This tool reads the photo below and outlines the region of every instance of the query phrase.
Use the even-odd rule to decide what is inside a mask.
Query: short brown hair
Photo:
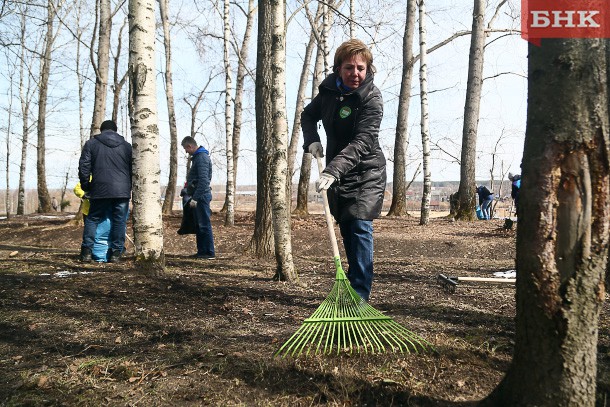
[[[357,55],[361,55],[367,64],[367,71],[374,72],[373,57],[370,50],[361,40],[355,39],[350,39],[350,40],[343,42],[336,50],[334,58],[333,71],[337,72],[344,61]]]
[[[190,136],[185,136],[181,143],[181,144],[183,147],[187,145],[196,146],[197,148],[198,144],[194,138]]]

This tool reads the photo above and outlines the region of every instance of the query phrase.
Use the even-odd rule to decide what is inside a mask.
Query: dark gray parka
[[[317,123],[321,120],[325,130],[327,139],[325,173],[330,174],[338,180],[329,188],[328,195],[331,212],[338,222],[356,219],[371,220],[379,217],[382,207],[386,181],[386,161],[378,140],[380,126],[383,115],[383,102],[381,93],[373,82],[373,75],[369,72],[361,86],[347,93],[342,93],[337,86],[337,74],[331,74],[319,85],[319,93],[304,110],[301,116],[301,125],[304,137],[304,148],[306,152],[311,143],[321,141],[317,129]]]
[[[119,198],[130,198],[132,186],[132,146],[119,134],[111,130],[105,130],[85,143],[79,161],[79,179],[83,190],[87,192],[90,199]]]

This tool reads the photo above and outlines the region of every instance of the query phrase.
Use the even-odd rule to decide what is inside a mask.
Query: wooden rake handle
[[[340,255],[335,232],[329,206],[327,194],[327,190],[323,190],[321,194],[322,194],[325,215],[328,231],[332,246],[333,254],[334,258],[338,259]],[[323,171],[323,166],[321,156],[316,156],[319,174],[321,175]]]

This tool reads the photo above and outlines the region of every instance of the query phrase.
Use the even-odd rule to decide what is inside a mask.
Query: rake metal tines
[[[382,353],[388,350],[395,352],[417,353],[419,348],[424,350],[431,345],[425,340],[372,307],[355,292],[347,279],[337,279],[329,295],[311,316],[305,320],[302,326],[280,347],[275,356],[288,356],[297,357],[304,352],[306,356],[312,352],[316,354],[331,354],[335,351],[338,355],[342,350],[351,353],[356,349],[358,353]]]

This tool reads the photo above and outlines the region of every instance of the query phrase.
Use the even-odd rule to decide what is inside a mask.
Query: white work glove
[[[192,198],[189,202],[189,207],[193,209],[195,209],[197,206],[197,201],[196,201],[193,199]]]
[[[316,186],[317,184],[316,188],[317,192],[319,192],[327,190],[336,180],[333,176],[325,173],[322,173],[317,181]]]
[[[315,143],[311,143],[308,147],[308,152],[314,156],[315,157],[324,157],[322,144],[319,142],[313,142]]]

